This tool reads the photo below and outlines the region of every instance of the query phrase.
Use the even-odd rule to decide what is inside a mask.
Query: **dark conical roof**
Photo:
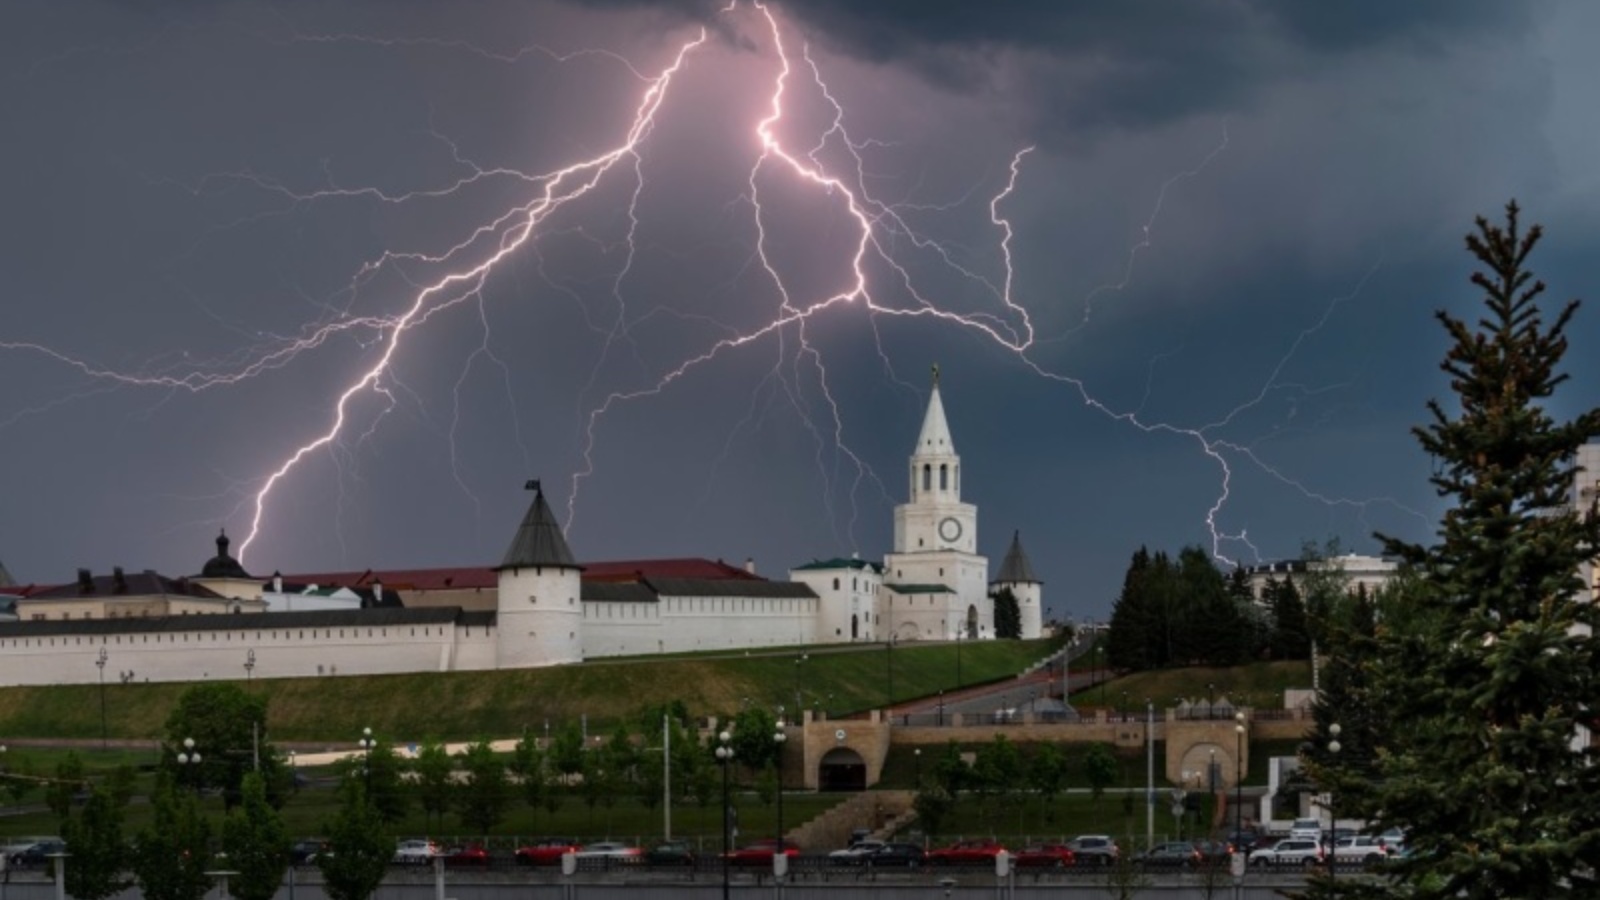
[[[239,562],[230,555],[228,551],[230,541],[223,530],[216,539],[217,554],[203,565],[200,578],[224,578],[247,579],[252,578]]]
[[[16,585],[14,580],[2,562],[0,562],[0,588],[9,587]]]
[[[1030,562],[1020,542],[1020,532],[1016,531],[1011,544],[995,579],[995,583],[1041,583],[1035,575]]]
[[[539,480],[530,480],[525,486],[534,492],[535,496],[501,564],[498,569],[550,566],[581,568],[577,563],[546,501]]]

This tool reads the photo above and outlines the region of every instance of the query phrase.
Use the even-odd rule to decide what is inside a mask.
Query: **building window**
[[[532,605],[536,605],[537,601],[536,595],[530,594],[528,597],[528,602]]]
[[[834,578],[832,584],[833,590],[836,591],[840,589],[840,578]]]
[[[939,471],[940,475],[940,491],[948,490],[949,486],[949,474],[947,465],[941,464]]]

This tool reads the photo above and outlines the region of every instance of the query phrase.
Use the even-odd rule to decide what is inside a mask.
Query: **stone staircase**
[[[870,838],[885,839],[915,819],[913,804],[914,792],[907,790],[870,790],[855,795],[817,817],[789,831],[786,836],[806,852],[824,852],[846,846],[853,831],[862,828],[870,829]]]

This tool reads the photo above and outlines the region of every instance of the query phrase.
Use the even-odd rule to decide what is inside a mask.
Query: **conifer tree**
[[[1145,627],[1148,616],[1143,584],[1150,567],[1150,556],[1147,548],[1141,546],[1134,554],[1125,573],[1123,588],[1115,602],[1111,613],[1107,652],[1109,665],[1116,669],[1138,671],[1152,667],[1146,653]]]
[[[1541,229],[1521,230],[1516,204],[1510,204],[1503,227],[1480,218],[1466,245],[1481,266],[1470,279],[1484,294],[1484,310],[1474,325],[1442,311],[1436,315],[1454,341],[1443,364],[1460,409],[1429,402],[1432,423],[1414,430],[1423,448],[1441,464],[1431,481],[1450,502],[1431,547],[1386,538],[1388,552],[1400,554],[1417,570],[1416,610],[1381,625],[1379,689],[1393,721],[1382,745],[1381,779],[1348,787],[1364,813],[1406,829],[1413,853],[1395,865],[1386,892],[1421,898],[1594,897],[1600,890],[1600,771],[1592,741],[1600,679],[1594,632],[1598,613],[1579,575],[1600,544],[1600,514],[1572,503],[1576,452],[1600,432],[1600,410],[1589,409],[1564,424],[1551,417],[1552,394],[1567,376],[1557,370],[1567,348],[1566,330],[1578,305],[1574,300],[1552,310],[1539,304],[1544,288],[1525,268]]]
[[[993,616],[996,637],[1002,639],[1016,639],[1021,637],[1021,617],[1019,601],[1011,588],[1005,587],[995,593],[992,598],[994,606]]]

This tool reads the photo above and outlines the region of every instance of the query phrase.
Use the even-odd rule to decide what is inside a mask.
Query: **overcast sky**
[[[771,578],[813,558],[887,552],[934,363],[991,564],[1019,529],[1055,616],[1104,617],[1134,550],[1204,546],[1224,565],[1296,556],[1307,540],[1375,553],[1374,530],[1425,541],[1440,510],[1410,430],[1448,389],[1437,368],[1447,345],[1434,310],[1475,315],[1462,234],[1515,197],[1549,235],[1533,264],[1556,298],[1596,296],[1600,125],[1592,97],[1600,7],[1586,3],[1416,2],[816,2],[767,8],[695,2],[23,3],[0,8],[0,560],[20,582],[68,582],[78,567],[196,574],[224,526],[252,573],[497,564],[527,503],[523,481],[540,477],[581,560],[699,555],[755,565]],[[1558,412],[1595,404],[1598,307],[1578,317]]]

